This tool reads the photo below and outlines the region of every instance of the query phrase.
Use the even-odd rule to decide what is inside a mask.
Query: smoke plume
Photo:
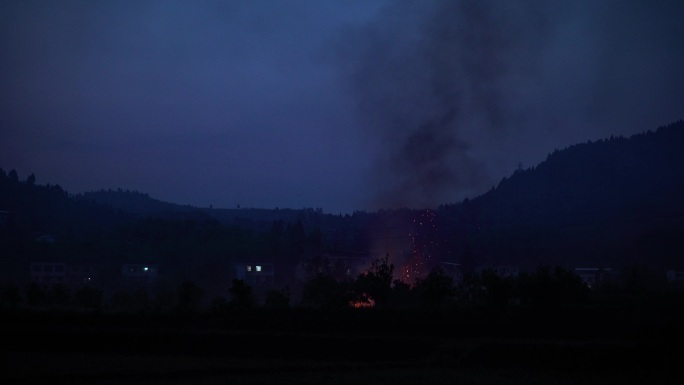
[[[672,84],[665,82],[666,74],[674,74],[672,63],[682,62],[682,54],[671,55],[682,44],[673,37],[683,29],[671,14],[677,11],[665,3],[648,8],[627,2],[613,2],[600,6],[594,2],[465,0],[435,1],[390,2],[366,25],[344,31],[339,60],[345,81],[358,106],[358,112],[369,139],[378,143],[369,184],[374,186],[370,206],[377,208],[409,207],[428,208],[483,193],[513,171],[518,164],[533,165],[556,147],[605,136],[612,131],[635,132],[657,127],[683,111],[674,101],[684,95],[674,85],[683,83],[681,74],[671,78]],[[626,129],[624,124],[651,123]],[[628,84],[634,87],[627,92],[618,92]],[[662,102],[656,106],[645,94]]]
[[[406,2],[394,3],[380,13],[377,19],[356,34],[346,49],[351,89],[372,138],[381,142],[372,176],[376,189],[373,198],[375,207],[429,207],[452,200],[460,193],[478,191],[489,181],[483,164],[472,151],[471,138],[483,130],[501,130],[504,120],[512,114],[505,91],[515,63],[516,52],[530,48],[529,39],[535,39],[543,28],[542,20],[533,8],[513,14],[491,2],[474,1],[438,2]],[[530,29],[530,22],[537,26]]]

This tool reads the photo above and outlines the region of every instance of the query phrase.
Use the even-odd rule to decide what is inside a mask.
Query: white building
[[[39,263],[31,263],[31,281],[41,285],[67,284],[67,265],[64,263],[48,263],[43,262]]]
[[[666,272],[666,274],[667,282],[671,284],[676,283],[680,283],[684,282],[684,271],[676,271],[672,269],[671,269]]]
[[[234,264],[235,274],[235,278],[245,281],[249,285],[253,287],[273,287],[275,278],[275,267],[273,263],[259,262],[239,262]]]
[[[124,264],[122,267],[122,275],[125,279],[140,280],[152,280],[156,279],[158,272],[158,266],[151,264]]]
[[[498,265],[486,264],[478,267],[477,272],[481,273],[486,270],[493,271],[498,277],[503,278],[516,278],[519,273],[518,267],[509,265]]]
[[[590,288],[595,287],[610,280],[614,278],[615,272],[610,268],[575,268],[574,271],[580,278],[583,284]]]

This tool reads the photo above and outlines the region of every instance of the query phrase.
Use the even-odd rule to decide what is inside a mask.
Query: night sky
[[[534,167],[555,149],[615,135],[631,135],[684,118],[684,1],[583,0],[579,1],[391,1],[387,0],[235,1],[101,1],[0,1],[0,168],[17,170],[22,179],[34,172],[39,184],[59,184],[70,193],[112,188],[136,190],[165,201],[202,207],[319,208],[331,213],[398,207],[431,207],[482,194],[519,167]]]

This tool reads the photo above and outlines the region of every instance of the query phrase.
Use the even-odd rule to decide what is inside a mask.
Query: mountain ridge
[[[611,266],[639,263],[652,263],[662,268],[682,265],[683,250],[679,240],[684,238],[684,121],[679,121],[627,137],[614,137],[572,145],[549,153],[546,159],[533,167],[517,170],[486,193],[458,203],[442,205],[435,210],[435,230],[421,229],[425,239],[436,239],[435,253],[441,260],[462,261],[472,258],[482,263],[508,263],[530,268],[540,264]],[[349,249],[351,240],[356,249],[368,250],[380,238],[403,238],[416,233],[416,221],[424,210],[401,209],[333,215],[318,209],[224,209],[200,208],[160,201],[144,193],[126,190],[103,190],[72,195],[57,185],[38,186],[32,173],[22,182],[14,169],[8,173],[0,169],[0,211],[12,215],[12,227],[32,236],[38,233],[53,233],[63,239],[77,239],[84,234],[96,239],[116,236],[116,226],[144,218],[157,218],[162,220],[216,222],[228,226],[263,233],[287,227],[288,223],[297,224],[331,250]],[[396,234],[380,231],[396,229]]]
[[[676,240],[684,235],[684,122],[680,120],[671,124],[628,137],[613,137],[596,141],[576,144],[549,154],[546,160],[531,168],[516,171],[488,192],[472,199],[467,199],[455,209],[459,221],[476,224],[482,234],[476,243],[485,258],[510,262],[523,261],[528,265],[574,260],[574,264],[605,265],[652,262],[664,266],[681,265],[681,247]],[[471,229],[466,235],[472,238],[478,232]],[[488,242],[496,246],[482,244]]]

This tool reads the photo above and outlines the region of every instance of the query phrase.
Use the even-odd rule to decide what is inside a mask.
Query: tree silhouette
[[[513,277],[501,277],[493,269],[484,269],[480,275],[480,282],[484,290],[483,296],[486,304],[493,307],[501,308],[507,305],[515,296],[515,283]]]
[[[100,309],[103,299],[103,294],[101,290],[89,286],[85,286],[77,290],[74,294],[74,298],[78,305],[86,309],[90,309],[95,310]]]
[[[27,302],[29,306],[40,306],[46,304],[47,300],[47,296],[44,289],[40,285],[35,282],[31,282],[26,289],[26,296]]]
[[[178,292],[178,300],[176,310],[180,313],[193,313],[197,311],[200,305],[204,293],[202,289],[193,281],[186,280],[179,285]]]
[[[425,305],[434,306],[446,305],[453,299],[455,292],[453,278],[447,274],[441,267],[438,266],[433,268],[425,278],[421,279],[417,279],[414,290],[419,294],[422,301]]]
[[[12,285],[0,287],[0,307],[9,309],[14,311],[18,306],[22,299],[19,287]]]
[[[224,315],[228,313],[230,306],[229,302],[225,298],[221,296],[216,296],[218,297],[213,298],[211,302],[209,310],[211,314],[216,315]]]
[[[239,279],[234,279],[231,286],[230,291],[232,297],[229,303],[230,307],[242,310],[249,309],[253,308],[255,304],[255,300],[252,288],[243,280]]]
[[[419,299],[416,294],[416,290],[409,284],[400,279],[395,279],[393,282],[392,289],[390,297],[388,301],[388,306],[396,308],[401,308],[412,307],[416,305]]]
[[[360,274],[356,279],[353,286],[355,294],[359,300],[364,300],[364,298],[369,297],[375,302],[375,304],[380,306],[386,303],[391,293],[393,279],[394,265],[389,263],[387,254],[385,257],[374,260],[367,272]]]
[[[569,270],[556,266],[543,265],[537,268],[537,270],[530,274],[523,273],[519,277],[521,300],[526,303],[535,307],[548,308],[554,308],[573,303],[577,303],[586,299],[587,295],[587,288],[582,282],[579,276]]]
[[[302,305],[308,307],[331,309],[337,309],[347,307],[351,298],[346,281],[338,281],[331,276],[326,274],[319,274],[314,277],[305,283],[302,292]]]
[[[288,287],[283,289],[279,290],[272,289],[267,291],[265,301],[265,307],[272,309],[281,309],[288,308],[290,304],[290,295]]]
[[[19,181],[17,170],[13,169],[9,171],[8,176],[10,180],[10,182],[14,183],[18,183]]]
[[[52,287],[49,293],[49,300],[51,304],[59,306],[64,306],[68,305],[71,299],[71,294],[68,287],[63,284],[57,284]]]

